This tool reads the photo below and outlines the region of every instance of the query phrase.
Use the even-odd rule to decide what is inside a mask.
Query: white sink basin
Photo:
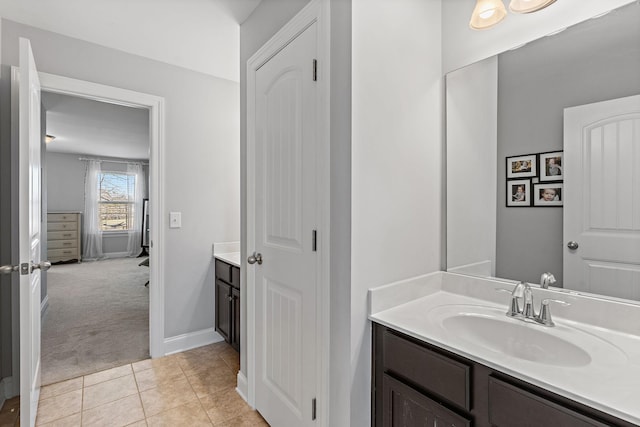
[[[595,336],[576,328],[560,325],[548,327],[507,317],[504,312],[496,308],[477,305],[444,305],[433,308],[428,314],[429,320],[449,334],[468,344],[481,347],[486,350],[537,363],[562,367],[579,367],[589,365],[595,361],[599,363],[621,363],[627,359],[625,354],[616,346]]]

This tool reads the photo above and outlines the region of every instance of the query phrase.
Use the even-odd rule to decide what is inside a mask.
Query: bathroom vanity
[[[640,424],[640,408],[638,394],[640,387],[640,337],[636,326],[626,327],[621,323],[606,323],[607,315],[614,311],[628,319],[639,318],[640,306],[533,288],[537,308],[542,298],[561,298],[572,305],[553,307],[556,326],[549,327],[506,317],[509,295],[495,289],[512,289],[515,284],[442,272],[370,290],[370,318],[373,322],[373,347],[372,410],[373,426],[631,426]]]
[[[632,426],[636,425],[591,408],[453,353],[421,341],[379,324],[373,324],[373,346],[374,374],[373,381],[375,426],[384,426],[499,426]]]
[[[216,299],[215,326],[217,332],[236,350],[240,352],[240,278],[239,253],[227,253],[215,255],[215,295]]]

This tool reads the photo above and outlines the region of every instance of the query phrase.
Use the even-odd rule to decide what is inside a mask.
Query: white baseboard
[[[41,318],[43,317],[49,305],[49,298],[48,294],[47,294],[44,299],[41,303]]]
[[[13,397],[17,394],[14,393],[13,377],[7,377],[0,380],[0,401],[4,402],[5,400]],[[0,404],[0,407],[2,407],[2,404]]]
[[[167,338],[164,341],[165,356],[210,344],[223,341],[223,337],[216,332],[214,328],[210,328],[202,330]]]
[[[238,371],[237,378],[237,386],[235,390],[245,402],[249,403],[247,398],[248,392],[248,381],[246,376],[240,371]],[[251,408],[254,409],[256,408]]]

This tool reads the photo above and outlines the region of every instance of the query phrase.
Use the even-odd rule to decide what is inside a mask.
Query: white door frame
[[[164,345],[165,299],[164,276],[161,272],[161,267],[165,265],[164,244],[165,219],[163,214],[164,210],[164,183],[165,169],[164,140],[165,136],[164,127],[165,117],[164,98],[153,95],[76,79],[40,72],[41,90],[130,107],[145,108],[149,110],[150,156],[149,163],[150,186],[149,190],[150,208],[150,222],[155,225],[150,230],[151,247],[149,272],[150,276],[149,291],[150,295],[149,308],[149,340],[150,356],[154,358],[164,356],[165,352]]]
[[[319,411],[318,418],[320,425],[328,425],[329,415],[329,372],[330,339],[329,335],[330,285],[330,161],[330,54],[330,41],[329,0],[313,0],[284,26],[247,61],[247,145],[246,149],[247,193],[246,205],[247,225],[246,243],[247,251],[251,252],[255,246],[255,127],[256,123],[255,108],[256,103],[255,96],[257,70],[315,21],[318,25],[318,118],[318,195],[319,199],[317,215],[319,228],[317,241],[319,260],[317,274],[318,297],[317,302],[317,322],[318,326],[317,343],[320,354],[317,372],[318,396]],[[257,329],[255,323],[255,294],[253,290],[255,275],[253,268],[247,268],[246,296],[247,300],[246,311],[242,317],[246,319],[247,331],[247,365],[248,403],[255,407],[255,335]],[[244,380],[239,372],[239,384]]]

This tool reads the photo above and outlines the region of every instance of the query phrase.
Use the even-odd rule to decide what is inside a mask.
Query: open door
[[[39,80],[29,40],[20,38],[19,43],[19,72],[12,72],[12,84],[18,84],[19,146],[19,263],[20,285],[20,369],[21,421],[24,426],[35,426],[40,388],[40,370],[41,292],[40,287],[41,269],[49,269],[50,263],[41,260],[41,198],[40,115],[41,109]]]

